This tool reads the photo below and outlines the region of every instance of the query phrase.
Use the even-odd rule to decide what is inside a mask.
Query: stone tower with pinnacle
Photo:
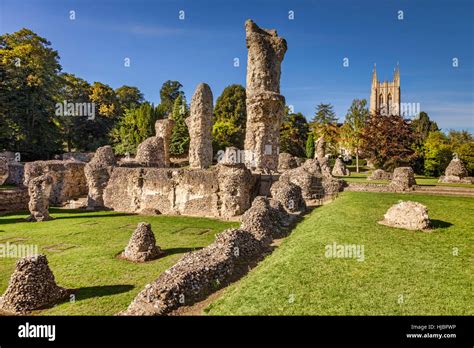
[[[372,80],[370,102],[370,108],[369,110],[371,114],[390,115],[400,115],[400,109],[401,96],[400,89],[400,71],[398,63],[396,68],[395,68],[393,81],[387,81],[381,82],[377,80],[376,64],[374,66]]]

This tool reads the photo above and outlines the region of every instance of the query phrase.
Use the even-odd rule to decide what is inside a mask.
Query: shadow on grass
[[[164,255],[167,256],[171,255],[176,254],[186,253],[201,250],[199,249],[203,249],[203,247],[197,247],[193,248],[175,248],[163,249]]]
[[[437,220],[433,219],[435,220],[430,220],[431,224],[431,228],[434,229],[440,229],[447,228],[453,225],[454,224],[445,221],[439,220]]]
[[[108,296],[122,293],[127,292],[133,289],[135,287],[132,285],[107,285],[103,286],[99,286],[85,287],[74,289],[70,289],[71,293],[75,294],[76,300],[82,300],[90,298]]]
[[[82,212],[86,214],[82,215],[84,216],[64,216],[54,217],[54,215],[52,215],[54,218],[54,220],[73,219],[92,218],[114,217],[134,216],[137,214],[124,213],[120,213],[102,214],[95,214],[89,215],[85,212]],[[60,213],[65,213],[63,212],[57,212]],[[54,212],[50,213],[54,214]]]

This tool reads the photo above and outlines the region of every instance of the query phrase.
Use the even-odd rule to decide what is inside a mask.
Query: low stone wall
[[[47,173],[51,175],[53,179],[53,185],[49,203],[58,205],[62,204],[72,199],[78,198],[87,195],[88,189],[84,172],[85,162],[73,161],[49,160],[51,161],[38,161],[26,163],[24,169],[24,185],[28,186],[29,180]]]
[[[0,189],[0,214],[11,212],[28,210],[28,206],[29,196],[26,188],[16,188],[12,189]]]
[[[160,214],[221,217],[231,217],[241,215],[250,207],[255,180],[248,169],[241,165],[219,165],[214,168],[206,169],[137,168],[119,167],[115,168],[104,192],[104,206],[117,211],[144,214]]]
[[[347,183],[345,187],[344,186],[344,191],[357,192],[394,192],[389,186],[388,184],[384,184],[364,183]]]
[[[284,230],[298,214],[293,215],[286,212],[281,202],[275,200],[258,196],[242,218],[243,222],[239,229],[229,229],[217,235],[214,243],[198,251],[186,254],[173,266],[164,272],[153,282],[145,287],[136,297],[125,311],[119,315],[165,315],[181,306],[194,304],[204,298],[247,270],[252,261],[261,259],[275,236],[282,236]],[[302,200],[301,194],[298,199]]]

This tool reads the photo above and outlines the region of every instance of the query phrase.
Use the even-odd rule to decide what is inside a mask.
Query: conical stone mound
[[[130,240],[127,246],[121,256],[126,259],[135,262],[143,262],[155,259],[164,253],[159,247],[155,245],[156,241],[150,224],[143,222],[139,223]]]
[[[16,268],[10,279],[8,287],[5,293],[0,299],[0,309],[8,312],[21,313],[60,303],[68,297],[68,291],[56,284],[54,276],[48,265],[47,259],[45,255],[34,255],[25,257],[17,261]]]

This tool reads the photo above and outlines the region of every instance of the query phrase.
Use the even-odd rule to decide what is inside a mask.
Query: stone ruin
[[[282,203],[275,199],[262,197],[257,197],[242,217],[242,223],[239,229],[229,229],[217,235],[214,243],[200,250],[186,254],[173,266],[161,274],[155,281],[148,285],[139,293],[126,310],[119,315],[165,315],[184,305],[190,305],[201,300],[224,285],[247,269],[252,261],[261,259],[263,254],[269,247],[273,239],[283,235],[293,218],[284,209]]]
[[[392,178],[392,174],[389,172],[385,171],[382,169],[377,169],[373,171],[373,172],[368,178],[367,176],[367,180],[371,181],[372,180],[391,180]]]
[[[323,136],[320,136],[315,142],[315,154],[314,158],[318,160],[319,165],[321,169],[322,174],[325,176],[332,176],[331,171],[331,169],[329,165],[329,160],[325,153],[325,148],[326,146],[325,141]]]
[[[280,181],[290,182],[300,187],[302,191],[302,195],[305,200],[320,199],[328,195],[333,195],[342,190],[343,185],[343,181],[334,177],[329,173],[324,173],[317,159],[309,159],[299,167],[284,172],[280,177]]]
[[[138,224],[136,229],[132,235],[128,244],[124,251],[121,255],[121,257],[130,261],[137,262],[144,262],[152,260],[157,258],[163,254],[162,250],[157,246],[154,234],[149,223],[142,222]]]
[[[121,212],[147,214],[152,215],[159,214],[222,217],[226,218],[240,215],[250,207],[255,183],[255,178],[244,164],[221,164],[209,169],[199,169],[141,168],[115,167],[104,193],[104,205],[108,208]]]
[[[204,83],[200,83],[197,87],[191,101],[190,116],[185,120],[188,127],[190,137],[189,154],[189,166],[192,168],[209,168],[212,164],[213,151],[212,146],[213,103],[213,96],[210,87]]]
[[[254,154],[254,162],[246,163],[249,167],[259,172],[276,171],[278,167],[279,141],[280,126],[284,115],[285,99],[280,93],[280,86],[281,64],[287,49],[287,44],[285,40],[277,35],[276,30],[261,29],[251,20],[247,20],[245,24],[246,36],[246,43],[248,50],[246,96],[247,121],[244,148]]]
[[[417,185],[414,175],[414,170],[410,167],[398,167],[394,170],[392,179],[388,186],[389,190],[396,191],[396,192],[401,191],[406,191],[413,190],[415,185]]]
[[[6,181],[9,176],[9,172],[8,159],[4,158],[5,157],[0,157],[0,185],[3,185]]]
[[[238,229],[229,229],[217,235],[215,242],[198,251],[186,254],[173,266],[163,273],[153,282],[145,287],[135,298],[126,310],[120,315],[165,315],[177,308],[184,305],[189,305],[203,299],[209,294],[220,288],[230,279],[237,270],[239,265],[249,261],[260,254],[262,250],[262,246],[251,233]]]
[[[337,158],[335,162],[335,164],[332,170],[332,175],[335,176],[350,176],[350,172],[345,165],[341,158]]]
[[[277,181],[272,184],[270,191],[273,198],[282,203],[283,207],[290,213],[299,212],[303,212],[306,208],[306,204],[304,199],[302,193],[301,187],[288,181]]]
[[[49,174],[52,179],[52,188],[50,198],[50,204],[60,205],[72,199],[86,196],[88,192],[88,188],[84,171],[85,163],[77,161],[50,160],[48,161],[38,161],[26,163],[24,169],[24,185],[29,188],[29,181],[44,174]]]
[[[53,273],[49,267],[47,259],[45,255],[34,255],[25,257],[17,261],[16,268],[11,277],[8,287],[3,295],[0,299],[0,309],[9,312],[21,314],[33,310],[42,308],[56,304],[65,300],[69,295],[67,290],[57,285]]]
[[[31,215],[26,220],[32,222],[36,222],[47,221],[53,219],[49,214],[49,208],[50,196],[52,191],[53,179],[50,174],[44,174],[34,178],[29,181],[28,186],[29,201],[28,206]]]
[[[302,164],[297,162],[299,162],[297,158],[288,153],[283,152],[279,154],[278,165],[278,171],[281,172],[298,167],[298,166]]]
[[[138,145],[134,162],[145,167],[170,167],[169,148],[170,140],[174,121],[170,119],[164,119],[162,120],[158,120],[155,124],[155,136],[148,138]]]
[[[393,227],[411,230],[425,230],[429,228],[430,224],[427,207],[420,203],[409,201],[402,201],[390,207],[384,216],[384,219],[378,223]]]
[[[109,181],[113,169],[116,164],[116,160],[111,146],[104,146],[99,148],[98,148],[93,157],[85,166],[84,172],[87,180],[88,194],[87,207],[91,209],[97,209],[104,208],[103,193]]]
[[[453,158],[450,162],[448,166],[445,171],[445,176],[441,176],[439,180],[440,183],[465,183],[470,184],[474,183],[474,177],[468,177],[469,174],[465,166],[462,161],[458,158],[457,154],[454,154]]]

